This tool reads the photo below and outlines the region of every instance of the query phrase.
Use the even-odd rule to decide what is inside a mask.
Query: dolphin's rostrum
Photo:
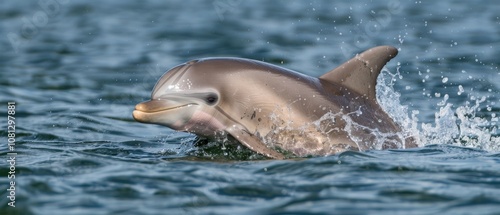
[[[276,148],[290,152],[297,156],[320,155],[328,155],[348,150],[357,150],[416,147],[415,139],[404,132],[382,109],[377,102],[375,92],[376,80],[381,70],[388,61],[397,55],[397,49],[389,46],[380,46],[368,50],[356,56],[340,66],[318,78],[308,76],[274,65],[254,60],[235,58],[208,58],[191,61],[177,66],[165,73],[157,83],[152,92],[151,100],[136,105],[133,115],[134,119],[140,122],[164,125],[175,130],[189,132],[205,137],[214,138],[230,135],[250,149],[271,158],[280,159],[285,158]]]

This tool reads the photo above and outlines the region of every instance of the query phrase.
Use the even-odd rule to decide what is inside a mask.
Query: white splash
[[[491,110],[487,104],[486,97],[477,98],[473,96],[468,97],[471,100],[464,105],[454,108],[454,104],[448,103],[449,95],[445,94],[442,101],[437,104],[439,108],[434,114],[434,123],[419,123],[418,117],[419,111],[415,110],[409,114],[408,107],[400,103],[400,94],[396,92],[393,87],[396,78],[402,79],[398,68],[395,74],[384,68],[381,74],[378,78],[377,91],[377,98],[380,104],[383,108],[396,122],[400,124],[408,135],[416,136],[419,147],[432,144],[449,144],[457,146],[477,148],[491,152],[496,152],[500,151],[500,138],[498,128],[499,117],[493,113],[488,116],[477,116],[478,111],[486,105],[486,110]],[[460,95],[464,93],[463,87],[459,85],[457,94]],[[442,80],[443,83],[447,82],[447,78]]]

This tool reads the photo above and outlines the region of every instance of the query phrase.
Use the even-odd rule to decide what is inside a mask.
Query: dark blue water
[[[500,214],[500,58],[500,5],[495,1],[344,1],[248,1],[230,0],[198,1],[43,1],[5,1],[0,4],[0,93],[1,110],[0,214]],[[419,137],[421,148],[343,153],[333,156],[278,161],[266,160],[246,150],[228,147],[224,150],[216,142],[204,147],[194,147],[195,136],[176,132],[164,127],[135,122],[130,116],[135,104],[149,98],[151,90],[158,78],[171,67],[195,58],[214,56],[245,57],[269,62],[313,76],[319,76],[360,52],[376,45],[393,45],[401,51],[389,64],[379,80],[378,97],[388,113]],[[7,104],[15,101],[16,145],[15,181],[10,179],[7,119]],[[15,208],[10,206],[9,190],[11,180],[15,182]]]

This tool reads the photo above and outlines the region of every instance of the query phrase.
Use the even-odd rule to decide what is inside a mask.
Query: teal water
[[[0,214],[500,214],[500,135],[499,126],[500,104],[500,5],[493,1],[372,1],[333,2],[329,1],[240,1],[236,0],[194,1],[5,1],[0,6],[0,85],[1,118],[0,173]],[[334,156],[275,161],[266,160],[248,151],[229,146],[224,149],[216,142],[204,147],[193,146],[197,137],[159,126],[137,123],[130,117],[135,104],[149,98],[151,90],[159,77],[171,67],[192,59],[217,56],[245,57],[269,62],[313,76],[319,76],[365,49],[382,44],[392,45],[400,49],[399,55],[388,64],[379,81],[378,98],[388,113],[419,137],[421,148],[342,153]],[[16,102],[16,121],[15,208],[8,206],[9,170],[7,139],[7,104],[10,100]]]

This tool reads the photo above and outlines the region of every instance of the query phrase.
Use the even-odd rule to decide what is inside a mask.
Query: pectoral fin
[[[230,134],[242,144],[253,151],[273,159],[281,159],[279,160],[286,158],[282,154],[270,148],[262,142],[259,138],[254,135],[253,135],[240,126],[236,125],[234,126],[230,126],[225,130]]]

